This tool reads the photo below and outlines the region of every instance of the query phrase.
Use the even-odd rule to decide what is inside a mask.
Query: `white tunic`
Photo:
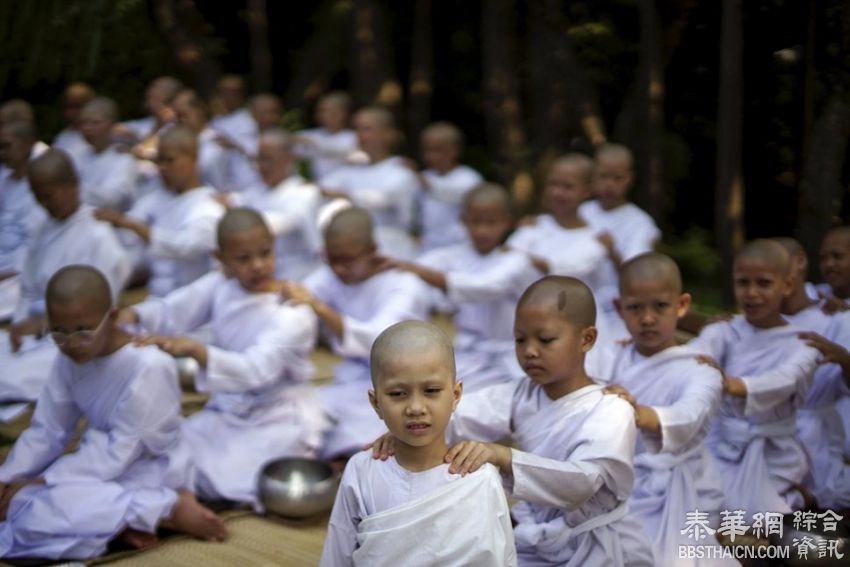
[[[309,159],[312,178],[316,181],[321,183],[327,175],[347,164],[346,159],[358,149],[358,142],[356,134],[353,130],[347,129],[332,133],[323,128],[315,128],[298,131],[296,135],[310,140],[313,144],[299,144],[297,148],[298,155]]]
[[[59,357],[39,398],[31,425],[20,437],[0,470],[0,483],[42,476],[47,484],[30,486],[20,491],[12,500],[6,522],[0,523],[0,557],[91,558],[104,553],[108,542],[127,527],[153,534],[162,519],[170,516],[177,499],[176,490],[191,488],[193,474],[188,447],[181,434],[180,397],[176,367],[172,359],[154,347],[138,347],[127,345],[110,355],[79,365],[64,356]],[[76,452],[63,454],[67,443],[74,436],[79,418],[86,418],[88,425]]]
[[[148,286],[152,295],[162,296],[197,279],[211,269],[211,254],[216,248],[216,230],[218,222],[225,212],[224,207],[212,198],[216,191],[210,187],[202,186],[180,194],[160,192],[146,198],[129,211],[128,215],[148,224],[150,228],[150,239],[148,250],[151,274]]]
[[[606,279],[606,275],[610,262],[605,248],[598,240],[598,231],[593,225],[580,228],[564,228],[550,215],[539,215],[534,225],[523,227],[517,230],[508,240],[508,246],[548,261],[551,275],[571,276],[580,279],[593,291],[597,306],[597,325],[599,332],[599,345],[611,342],[628,335],[613,308],[612,300],[615,295]]]
[[[276,237],[275,247],[276,257],[276,275],[280,278],[291,280],[302,280],[321,265],[321,237],[317,222],[318,209],[321,203],[321,195],[317,186],[307,183],[300,175],[292,175],[273,188],[259,187],[237,195],[237,203],[260,211]]]
[[[462,199],[471,189],[483,182],[482,176],[476,171],[466,165],[459,165],[443,175],[433,170],[426,170],[421,173],[427,186],[420,194],[422,237],[421,246],[424,251],[463,242],[467,239],[467,233],[460,219]]]
[[[146,116],[141,118],[123,122],[122,126],[131,130],[139,141],[146,139],[149,136],[153,134],[157,126],[157,119],[153,116]]]
[[[111,225],[94,219],[91,208],[82,205],[79,210],[67,219],[60,221],[50,218],[44,221],[29,250],[21,278],[22,286],[21,296],[15,310],[14,321],[22,321],[32,316],[43,316],[46,310],[44,298],[49,280],[59,269],[72,264],[83,264],[95,267],[106,277],[115,301],[123,290],[130,273],[130,262]],[[32,336],[27,336],[20,351],[12,354],[7,332],[1,332],[0,338],[0,400],[35,400],[47,378],[48,371],[58,351],[50,338],[37,339]]]
[[[806,483],[812,491],[821,507],[827,509],[844,509],[850,507],[850,467],[844,459],[845,430],[836,426],[840,419],[836,407],[836,401],[849,395],[841,367],[835,364],[818,366],[804,403],[797,411],[797,433],[812,462],[810,475]],[[789,322],[802,329],[813,331],[850,350],[850,312],[843,312],[832,315],[825,314],[818,303],[793,315],[783,315]]]
[[[88,150],[89,145],[80,131],[74,128],[66,127],[55,137],[51,145],[55,148],[62,149],[76,162],[77,158]]]
[[[519,448],[512,450],[512,475],[507,478],[514,497],[523,501],[512,508],[516,522],[515,536],[520,565],[620,566],[627,565],[655,565],[649,543],[638,522],[627,515],[627,502],[635,481],[632,463],[636,435],[633,410],[628,403],[614,396],[603,394],[600,385],[587,386],[552,401],[540,387],[526,378],[517,383],[500,384],[464,396],[448,427],[450,444],[465,439],[495,441],[511,435]]]
[[[635,487],[629,502],[630,510],[645,528],[652,542],[655,559],[662,565],[710,565],[707,561],[679,559],[678,546],[695,543],[681,533],[688,513],[697,510],[711,514],[712,526],[717,527],[723,500],[722,484],[715,466],[704,444],[704,440],[718,411],[722,395],[722,377],[716,369],[698,362],[695,357],[700,353],[687,346],[670,347],[650,357],[641,356],[632,345],[611,345],[603,357],[604,366],[592,375],[606,383],[621,385],[632,394],[640,405],[653,407],[661,427],[660,436],[641,431],[637,439],[635,462]]]
[[[323,456],[330,457],[354,453],[386,431],[384,424],[376,415],[368,400],[368,391],[371,387],[369,357],[372,344],[379,334],[395,323],[406,320],[427,320],[429,293],[424,284],[414,275],[393,270],[380,273],[362,282],[349,285],[342,283],[327,266],[322,266],[304,281],[304,285],[318,298],[339,313],[343,319],[343,337],[331,336],[330,340],[333,351],[344,359],[334,368],[334,382],[320,390],[324,404],[335,425],[324,441]]]
[[[416,246],[409,233],[412,228],[415,199],[419,190],[419,183],[414,173],[401,164],[399,160],[391,157],[377,163],[360,165],[349,165],[336,170],[331,174],[323,178],[321,184],[323,188],[344,192],[354,204],[370,211],[375,224],[375,236],[379,249],[388,256],[406,259],[412,259],[416,253]]]
[[[16,272],[18,275],[0,281],[0,320],[11,317],[19,299],[21,289],[20,274],[23,269],[25,258],[37,230],[47,216],[44,210],[37,202],[31,192],[26,175],[18,179],[9,168],[0,165],[0,272]]]
[[[485,256],[480,255],[470,243],[438,248],[424,255],[417,261],[422,265],[444,273],[447,281],[447,294],[442,294],[439,290],[433,289],[438,309],[454,311],[454,324],[457,330],[455,341],[455,353],[458,378],[464,381],[464,388],[466,392],[494,383],[513,380],[523,376],[523,372],[515,358],[513,326],[517,301],[526,288],[540,277],[527,255],[521,252],[499,248]]]
[[[247,108],[239,108],[227,114],[220,115],[213,118],[210,123],[210,127],[214,130],[223,134],[238,145],[244,152],[250,155],[255,155],[259,133],[257,125],[250,112]]]
[[[207,127],[198,135],[199,148],[198,159],[198,169],[202,183],[212,187],[219,191],[225,191],[229,189],[228,182],[228,151],[216,141],[217,132],[211,128]]]
[[[355,565],[374,566],[478,565],[497,566],[517,565],[509,512],[497,469],[490,464],[466,477],[449,473],[447,463],[419,473],[405,470],[392,456],[386,461],[374,460],[369,452],[362,452],[353,456],[346,465],[329,523],[320,565],[324,567],[338,567]]]
[[[208,363],[196,376],[196,390],[213,394],[206,407],[187,421],[184,428],[198,471],[197,491],[202,497],[249,503],[260,509],[257,497],[257,477],[265,463],[284,456],[314,456],[320,444],[325,419],[314,393],[305,383],[312,377],[314,368],[308,357],[316,342],[318,326],[316,316],[309,307],[281,303],[278,294],[246,292],[236,280],[215,271],[163,298],[151,299],[133,307],[144,329],[155,334],[184,335],[208,323],[212,334],[211,342],[207,345]]]
[[[689,344],[695,349],[711,356],[720,364],[726,375],[742,379],[747,388],[746,399],[724,396],[719,414],[705,443],[717,460],[724,483],[725,507],[730,510],[744,509],[748,514],[767,511],[789,513],[800,497],[796,492],[789,492],[793,484],[801,483],[809,470],[807,455],[796,435],[796,412],[805,400],[819,356],[816,350],[806,346],[797,335],[803,330],[790,324],[763,330],[755,328],[739,315],[729,321],[709,325]]]
[[[114,147],[110,147],[99,153],[89,146],[75,158],[74,162],[80,177],[80,195],[81,201],[94,207],[126,211],[132,206],[136,198],[136,161],[134,157],[127,153],[117,151]]]

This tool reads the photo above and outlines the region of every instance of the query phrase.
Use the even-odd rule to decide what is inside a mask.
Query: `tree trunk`
[[[640,0],[640,17],[641,27],[640,50],[641,56],[640,77],[643,124],[641,142],[636,149],[639,185],[636,200],[659,222],[664,216],[666,207],[663,183],[662,150],[661,146],[664,120],[663,111],[665,86],[661,50],[658,16],[654,0]]]
[[[526,142],[520,93],[519,69],[516,43],[517,35],[515,27],[517,18],[516,3],[512,0],[489,0],[482,5],[482,26],[483,84],[484,100],[483,109],[487,133],[496,170],[500,180],[505,186],[511,188],[521,205],[525,205],[530,201],[532,188],[523,163],[523,152]]]
[[[821,240],[829,228],[842,222],[841,216],[843,201],[842,173],[847,152],[850,133],[850,106],[838,96],[834,95],[826,102],[822,115],[815,121],[810,138],[810,150],[799,189],[800,203],[798,238],[805,248],[809,258],[817,258]],[[813,269],[816,262],[811,262]]]
[[[724,300],[732,302],[732,270],[734,255],[745,240],[744,221],[744,187],[742,173],[742,43],[742,0],[723,0],[721,11],[720,70],[717,130],[717,182],[715,208],[715,230],[723,280]]]
[[[158,26],[169,39],[175,54],[177,62],[189,73],[196,88],[202,97],[208,97],[213,91],[220,72],[217,62],[208,54],[203,41],[202,33],[195,32],[192,28],[200,29],[209,27],[205,21],[192,0],[154,0],[154,12]]]
[[[266,0],[248,0],[247,9],[247,18],[250,38],[251,66],[254,92],[271,92],[273,87],[272,58],[269,45],[268,34],[268,22]]]
[[[352,60],[350,65],[352,90],[355,100],[362,104],[378,104],[388,107],[398,116],[402,100],[402,89],[393,72],[392,54],[385,19],[380,8],[375,0],[353,0],[352,27],[353,37],[351,53]]]
[[[411,154],[416,146],[420,133],[431,120],[431,102],[433,90],[433,55],[432,0],[416,0],[413,25],[411,68],[408,91],[408,114],[407,118],[408,150]]]
[[[292,75],[289,79],[285,99],[286,108],[310,106],[329,88],[333,74],[344,66],[342,53],[346,48],[344,42],[348,35],[348,20],[346,14],[339,18],[339,13],[333,9],[333,0],[326,0],[315,12],[316,21],[312,24],[313,32],[305,44],[296,55]]]

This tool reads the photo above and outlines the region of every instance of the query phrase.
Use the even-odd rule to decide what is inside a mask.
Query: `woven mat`
[[[206,567],[257,566],[309,566],[318,564],[326,532],[327,514],[309,520],[297,521],[259,517],[247,511],[229,511],[221,514],[229,531],[228,540],[222,543],[209,543],[182,536],[171,536],[155,548],[144,551],[129,551],[114,554],[86,563],[90,565],[114,565],[164,567],[179,567],[201,565]]]

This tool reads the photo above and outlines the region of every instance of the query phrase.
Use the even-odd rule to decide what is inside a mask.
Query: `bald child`
[[[316,341],[318,328],[316,317],[309,307],[280,302],[274,278],[273,236],[260,215],[253,210],[236,208],[228,212],[217,225],[217,257],[223,267],[161,298],[153,298],[122,311],[122,321],[139,324],[145,334],[142,344],[154,344],[172,356],[193,358],[200,369],[195,377],[196,390],[212,395],[206,406],[187,421],[183,429],[198,469],[196,489],[200,497],[249,504],[260,510],[256,479],[265,463],[281,457],[314,457],[318,452],[326,421],[318,401],[306,383],[313,376],[314,368],[309,358]],[[190,334],[205,325],[211,338],[205,341],[194,339]]]
[[[117,538],[136,548],[156,544],[158,528],[166,528],[208,540],[222,540],[227,534],[223,523],[215,514],[198,503],[192,492],[193,470],[187,445],[181,435],[180,394],[174,361],[154,347],[138,347],[116,324],[117,310],[113,309],[110,285],[100,272],[88,266],[74,265],[62,268],[49,281],[46,298],[50,338],[61,351],[40,394],[31,426],[21,435],[0,470],[0,555],[6,558],[90,559],[105,553],[108,543]],[[66,446],[75,435],[80,418],[87,422],[78,450],[65,454]]]
[[[83,82],[75,82],[68,85],[63,93],[62,100],[62,109],[63,117],[67,125],[53,140],[52,147],[64,150],[76,161],[77,157],[87,150],[88,145],[81,131],[81,111],[96,95],[94,89],[89,85]]]
[[[448,426],[450,472],[469,473],[486,461],[497,466],[513,497],[522,502],[512,507],[519,564],[598,565],[654,565],[651,549],[637,521],[627,516],[627,501],[634,485],[633,456],[635,440],[634,410],[626,401],[603,393],[603,386],[594,383],[585,371],[585,358],[596,342],[594,297],[587,286],[573,277],[547,276],[528,287],[517,303],[514,327],[515,354],[527,377],[517,382],[498,385],[467,395]],[[516,448],[494,443],[510,436]]]
[[[484,180],[478,172],[460,162],[464,144],[464,135],[458,127],[448,122],[435,122],[425,128],[420,137],[420,149],[424,169],[420,175],[422,191],[419,200],[421,219],[421,246],[424,251],[464,242],[467,236],[460,219],[462,204],[465,195]]]
[[[619,294],[614,303],[631,339],[627,342],[609,344],[595,357],[596,365],[590,372],[594,378],[607,384],[606,392],[618,395],[633,405],[638,433],[635,460],[635,486],[629,502],[630,512],[644,528],[653,545],[654,556],[659,565],[705,565],[704,561],[679,557],[679,545],[693,543],[693,536],[681,531],[688,514],[698,510],[705,515],[707,526],[718,527],[723,500],[723,492],[718,472],[704,444],[704,440],[717,413],[722,395],[722,376],[716,368],[702,362],[703,355],[689,346],[679,346],[676,336],[678,321],[687,313],[691,300],[690,294],[683,292],[680,270],[671,258],[663,254],[651,252],[636,256],[622,265],[619,274]]]
[[[215,243],[216,224],[224,213],[224,207],[214,199],[215,189],[201,184],[198,162],[199,143],[197,135],[188,127],[174,126],[161,136],[158,153],[159,172],[166,190],[148,195],[125,214],[109,209],[98,209],[97,217],[129,233],[128,246],[145,251],[137,261],[146,266],[150,273],[148,286],[152,295],[162,296],[197,279],[210,271]]]
[[[9,332],[0,335],[0,364],[3,368],[0,378],[0,400],[35,400],[47,377],[49,368],[56,355],[56,349],[43,335],[46,314],[44,299],[48,281],[60,268],[72,264],[92,265],[107,277],[114,299],[123,290],[130,274],[130,261],[111,226],[96,219],[93,210],[80,202],[78,178],[70,159],[62,150],[49,149],[37,158],[29,162],[27,172],[31,192],[48,217],[39,227],[28,250],[21,275],[21,294],[16,306]]]
[[[718,361],[724,374],[723,385],[724,394],[719,413],[705,442],[718,463],[723,481],[726,509],[743,509],[749,514],[766,511],[787,513],[804,505],[799,488],[809,470],[807,455],[796,435],[796,412],[806,398],[819,357],[818,351],[806,345],[799,335],[802,329],[788,323],[782,312],[782,305],[792,291],[792,274],[789,254],[779,243],[761,238],[748,243],[737,253],[733,267],[735,300],[742,312],[729,320],[708,325],[689,345]]]
[[[445,437],[446,426],[461,397],[462,384],[455,379],[453,350],[449,338],[433,324],[419,321],[404,321],[391,326],[377,337],[370,352],[372,387],[368,394],[369,402],[393,437],[395,454],[386,461],[375,460],[365,451],[357,454],[348,461],[330,520],[321,562],[322,566],[393,564],[416,565],[452,564],[517,565],[508,507],[497,470],[491,464],[467,476],[451,472],[445,458],[448,450]],[[474,515],[466,507],[474,508]]]
[[[395,269],[387,269],[387,262],[377,254],[371,215],[366,210],[354,207],[337,212],[331,219],[324,231],[324,245],[327,264],[319,268],[301,284],[289,282],[285,288],[285,296],[310,307],[319,318],[327,334],[331,347],[344,360],[334,368],[333,383],[321,389],[322,400],[335,424],[324,440],[323,456],[329,458],[346,458],[356,452],[383,432],[383,425],[368,405],[356,400],[364,400],[370,384],[369,354],[373,341],[388,327],[403,320],[414,319],[425,320],[428,316],[428,289],[415,275]]]
[[[312,180],[321,184],[326,176],[346,165],[349,159],[358,149],[358,141],[356,133],[350,127],[349,123],[354,102],[347,93],[340,91],[332,91],[322,95],[318,100],[315,111],[315,127],[296,132],[299,157],[306,158],[309,162]]]

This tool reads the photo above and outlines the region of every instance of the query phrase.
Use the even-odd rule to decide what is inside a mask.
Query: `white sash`
[[[757,424],[751,423],[743,419],[727,416],[719,417],[717,425],[719,429],[719,437],[714,449],[716,456],[725,460],[735,462],[740,461],[750,443],[757,438],[792,437],[796,435],[796,421],[794,416],[772,422]]]
[[[416,501],[365,517],[359,525],[357,537],[359,546],[354,552],[352,558],[354,565],[369,566],[441,567],[447,565],[480,566],[515,566],[517,560],[508,508],[498,471],[490,464],[476,472],[454,481]]]

